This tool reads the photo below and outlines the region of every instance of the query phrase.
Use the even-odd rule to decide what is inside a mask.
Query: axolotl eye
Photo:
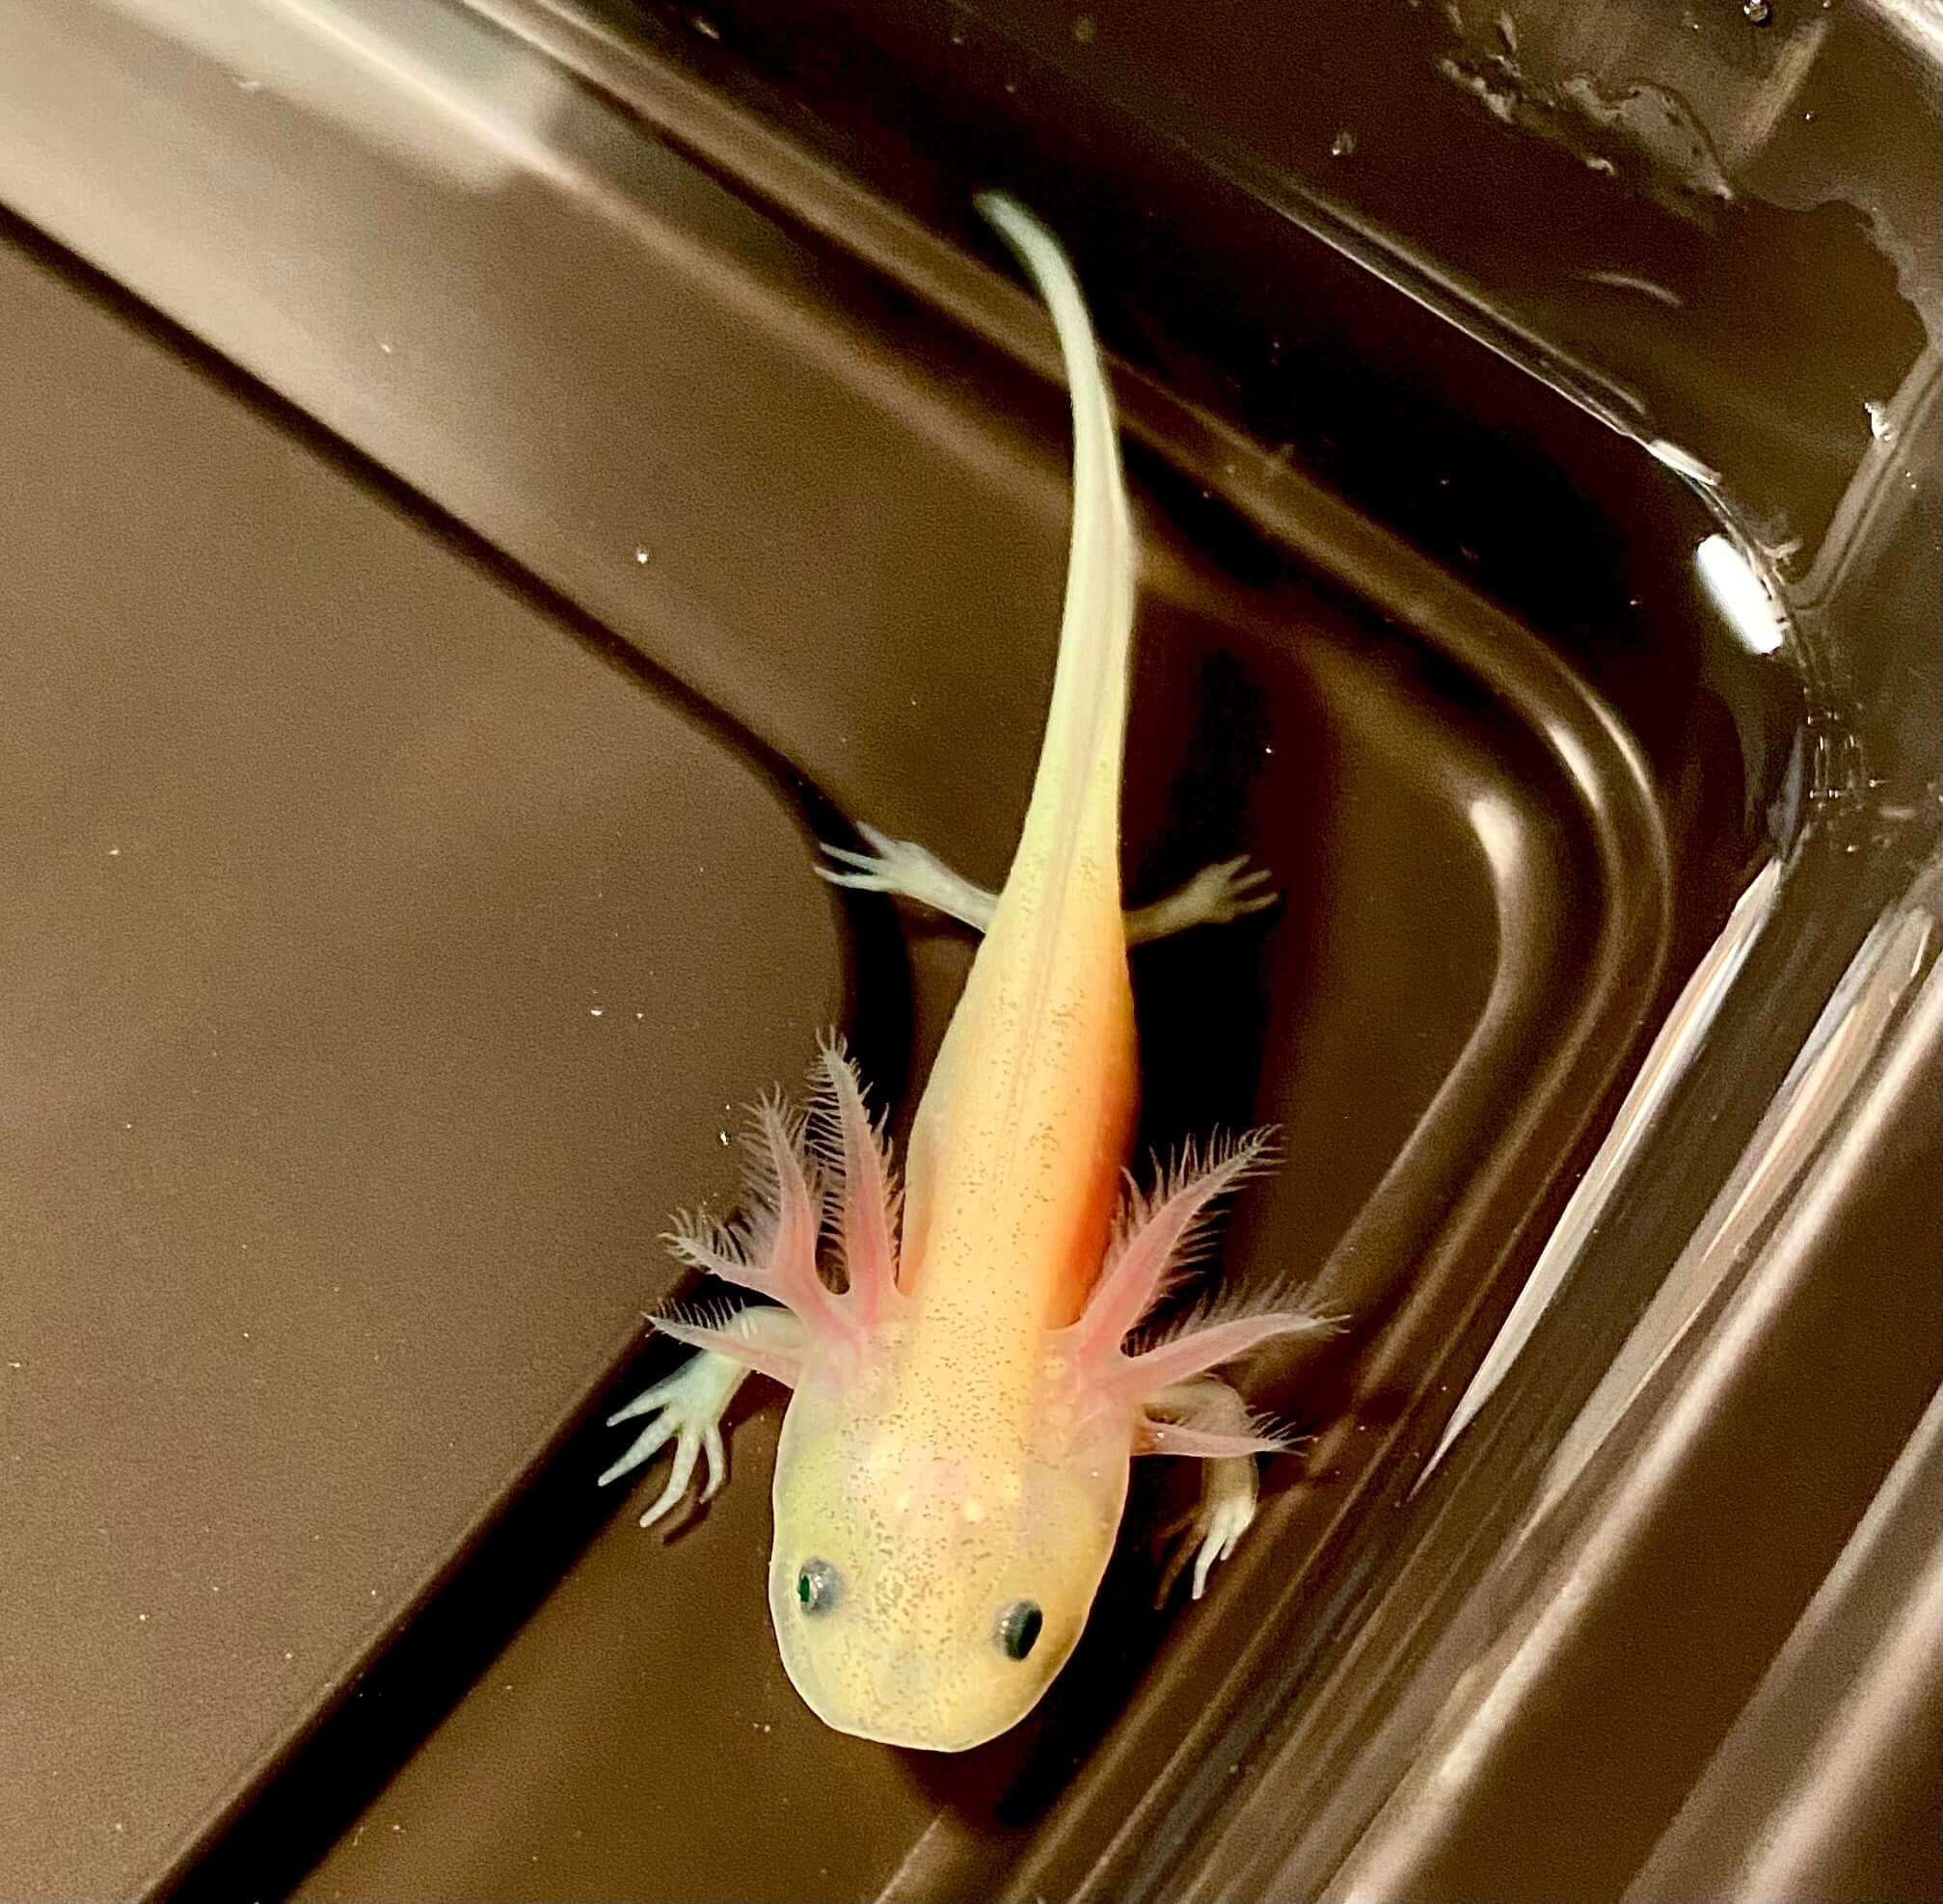
[[[995,1635],[1001,1649],[1013,1661],[1023,1660],[1031,1653],[1039,1636],[1043,1623],[1043,1617],[1039,1606],[1029,1599],[1020,1599],[1012,1603],[1000,1613]]]
[[[812,1558],[804,1563],[796,1578],[796,1596],[799,1606],[806,1615],[814,1616],[828,1613],[839,1603],[842,1591],[841,1575],[831,1564],[820,1558]]]

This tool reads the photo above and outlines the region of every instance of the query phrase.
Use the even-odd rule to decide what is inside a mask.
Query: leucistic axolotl
[[[1134,1455],[1159,1453],[1198,1459],[1205,1481],[1175,1565],[1192,1559],[1195,1596],[1255,1515],[1257,1455],[1282,1445],[1211,1372],[1271,1337],[1318,1332],[1327,1323],[1302,1310],[1213,1310],[1180,1333],[1129,1348],[1129,1337],[1205,1232],[1212,1205],[1267,1159],[1264,1133],[1186,1153],[1148,1193],[1121,1192],[1137,1097],[1128,944],[1245,914],[1271,902],[1262,873],[1231,859],[1142,912],[1121,912],[1120,801],[1138,561],[1109,391],[1079,287],[1059,244],[1017,202],[991,193],[978,202],[1036,281],[1056,325],[1070,386],[1074,437],[1071,543],[1054,688],[1029,809],[1007,880],[996,896],[962,880],[922,848],[865,829],[871,852],[829,848],[835,883],[915,898],[984,933],[913,1122],[903,1190],[843,1046],[823,1044],[803,1113],[771,1096],[754,1111],[742,1214],[726,1224],[684,1219],[669,1241],[679,1259],[773,1301],[655,1324],[700,1353],[612,1418],[648,1424],[601,1479],[618,1478],[673,1442],[672,1473],[643,1526],[678,1504],[706,1454],[706,1499],[723,1478],[720,1416],[750,1371],[792,1387],[775,1462],[769,1597],[784,1666],[810,1708],[838,1730],[903,1746],[958,1752],[1000,1734],[1031,1709],[1077,1643],[1117,1536]]]

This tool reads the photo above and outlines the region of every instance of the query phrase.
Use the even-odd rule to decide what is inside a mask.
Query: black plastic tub
[[[1936,1891],[1938,814],[1935,48],[1889,9],[1727,8],[1687,20],[1330,5],[1293,33],[1262,9],[661,8],[543,0],[0,0],[0,709],[6,710],[0,1451],[5,1517],[0,1890],[10,1896],[620,1897],[1898,1896]],[[842,1027],[903,1133],[970,955],[962,934],[816,880],[815,842],[868,819],[996,880],[1022,812],[1051,670],[1067,509],[1065,400],[1048,326],[968,211],[989,182],[1030,201],[1070,243],[1113,360],[1146,561],[1125,812],[1132,896],[1243,849],[1276,873],[1277,912],[1137,954],[1146,1145],[1256,1120],[1282,1126],[1288,1161],[1236,1210],[1218,1273],[1232,1283],[1308,1277],[1346,1330],[1258,1374],[1258,1395],[1313,1435],[1267,1471],[1264,1515],[1202,1604],[1154,1612],[1151,1543],[1180,1483],[1149,1463],[1082,1651],[1026,1727],[964,1758],[927,1758],[826,1732],[783,1678],[763,1599],[773,1393],[733,1417],[734,1486],[664,1542],[595,1488],[612,1402],[663,1363],[641,1321],[679,1282],[653,1241],[672,1208],[731,1189],[734,1111]]]

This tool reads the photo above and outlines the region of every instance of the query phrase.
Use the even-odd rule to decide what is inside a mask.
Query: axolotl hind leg
[[[866,824],[858,828],[872,849],[867,852],[825,845],[823,849],[837,865],[817,870],[830,883],[851,889],[884,893],[918,902],[983,932],[989,925],[999,896],[955,872],[927,848],[915,843],[894,839]],[[1139,945],[1202,925],[1225,924],[1273,905],[1276,898],[1269,873],[1241,855],[1204,867],[1173,894],[1125,915],[1128,945]]]

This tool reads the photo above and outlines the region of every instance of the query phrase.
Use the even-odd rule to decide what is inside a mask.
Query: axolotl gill
[[[1212,1205],[1269,1158],[1265,1132],[1186,1152],[1148,1193],[1121,1191],[1138,1090],[1128,945],[1268,905],[1265,874],[1237,858],[1209,868],[1154,906],[1122,912],[1119,818],[1138,558],[1109,389],[1080,289],[1057,240],[1015,201],[989,193],[977,201],[1034,279],[1052,314],[1067,372],[1074,436],[1071,537],[1054,689],[1027,815],[1008,877],[996,896],[962,880],[923,848],[862,828],[871,851],[825,847],[834,883],[914,898],[984,933],[914,1119],[902,1188],[850,1060],[833,1038],[821,1047],[806,1110],[770,1096],[753,1111],[742,1213],[726,1224],[684,1218],[668,1241],[681,1261],[771,1300],[736,1310],[660,1319],[654,1327],[701,1352],[611,1418],[647,1423],[603,1482],[632,1471],[672,1441],[672,1471],[644,1526],[684,1499],[704,1455],[709,1497],[723,1478],[720,1417],[751,1371],[791,1386],[774,1469],[769,1608],[787,1674],[812,1710],[838,1730],[902,1746],[959,1752],[1006,1731],[1032,1708],[1077,1643],[1117,1538],[1134,1455],[1159,1452],[1201,1461],[1204,1483],[1175,1565],[1192,1558],[1195,1596],[1255,1517],[1257,1456],[1283,1445],[1211,1371],[1272,1337],[1319,1333],[1328,1323],[1301,1309],[1212,1311],[1171,1338],[1127,1347],[1160,1291],[1204,1241]]]

